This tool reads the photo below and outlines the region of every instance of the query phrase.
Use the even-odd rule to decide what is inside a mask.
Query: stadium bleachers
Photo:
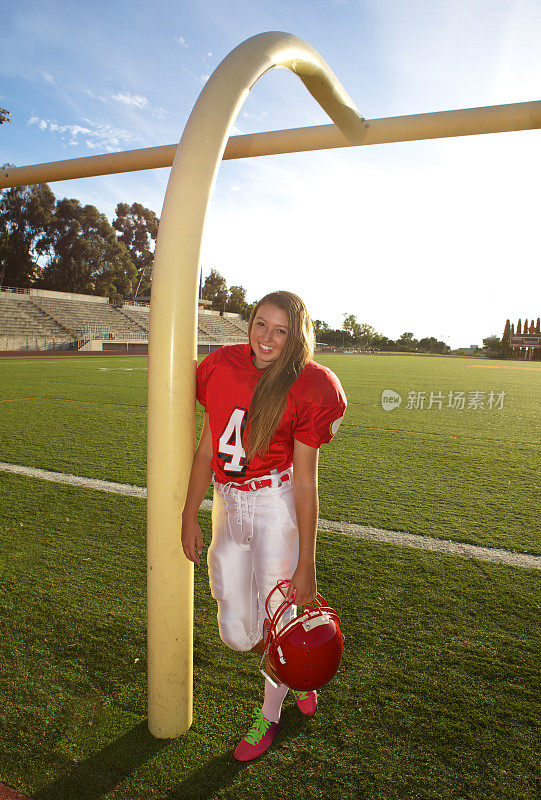
[[[131,320],[112,306],[108,304],[100,304],[78,300],[36,297],[31,300],[38,308],[78,337],[84,335],[88,327],[94,327],[98,326],[108,328],[116,334],[129,337],[130,334],[141,334],[141,329]]]
[[[148,334],[149,330],[149,321],[150,317],[149,310],[138,309],[137,307],[124,305],[120,310],[122,314],[123,314],[137,326],[140,332],[144,332]]]
[[[21,294],[8,294],[1,292],[0,297],[0,349],[21,349],[27,340],[39,340],[42,345],[44,339],[61,345],[69,343],[74,338],[69,330],[32,303],[29,295]],[[39,343],[37,349],[41,349]]]
[[[31,290],[4,290],[0,290],[0,350],[31,350],[77,348],[90,338],[98,339],[102,333],[104,339],[126,342],[132,340],[144,341],[148,339],[150,314],[148,306],[138,306],[127,303],[121,307],[113,307],[103,297],[96,303],[96,298],[51,292]],[[200,309],[198,316],[198,344],[208,349],[224,344],[247,341],[247,322],[237,315],[220,316],[217,312]]]
[[[220,341],[225,338],[230,342],[236,342],[247,341],[247,323],[240,318],[234,320],[230,318],[214,315],[208,312],[200,311],[198,317],[198,336],[199,340]]]

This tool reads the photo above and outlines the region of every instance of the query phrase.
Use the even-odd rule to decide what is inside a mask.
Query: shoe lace
[[[309,693],[305,691],[301,691],[291,690],[297,702],[298,701],[303,701],[308,699],[309,697]]]
[[[263,717],[262,709],[258,708],[255,711],[255,719],[252,726],[244,738],[249,743],[254,745],[259,743],[267,731],[271,723]]]

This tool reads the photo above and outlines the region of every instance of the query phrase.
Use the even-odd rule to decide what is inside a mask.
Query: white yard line
[[[0,462],[0,471],[8,472],[29,477],[38,478],[44,480],[95,489],[103,491],[143,498],[147,495],[146,488],[139,487],[134,485],[116,483],[102,480],[83,477],[36,468],[29,467],[2,462]]]
[[[541,557],[518,552],[484,547],[402,532],[390,531],[356,524],[319,519],[318,526],[320,530],[336,532],[358,538],[363,538],[427,550],[446,553],[456,556],[485,560],[525,568],[541,569]],[[7,463],[0,461],[0,471],[61,483],[146,499],[147,493],[146,488],[128,484],[117,483]],[[210,510],[213,506],[211,500],[204,500],[201,507],[205,510]]]

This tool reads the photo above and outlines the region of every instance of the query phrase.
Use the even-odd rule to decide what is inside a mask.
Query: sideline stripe
[[[57,483],[61,483],[99,490],[119,494],[123,494],[146,499],[147,489],[133,485],[116,483],[112,482],[45,470],[2,462],[0,462],[0,471],[8,472],[29,477],[37,478]]]
[[[337,532],[357,538],[363,538],[383,542],[450,554],[456,556],[479,559],[525,568],[541,569],[541,556],[468,544],[403,532],[390,531],[363,525],[319,519],[318,526],[320,530]],[[124,484],[61,473],[2,462],[0,462],[0,471],[61,483],[145,499],[147,495],[146,488],[128,484]],[[204,510],[211,510],[213,501],[205,499],[200,506]]]
[[[515,551],[485,547],[409,533],[390,531],[349,523],[331,521],[319,519],[318,528],[322,530],[333,531],[359,538],[363,538],[427,550],[446,553],[456,556],[479,559],[524,568],[541,569],[541,557]]]

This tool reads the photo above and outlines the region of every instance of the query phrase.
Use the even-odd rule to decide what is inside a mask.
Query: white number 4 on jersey
[[[223,433],[220,438],[218,444],[218,455],[225,460],[224,471],[234,473],[242,473],[246,465],[246,453],[242,445],[242,437],[243,423],[246,413],[245,409],[236,408],[231,415]],[[231,460],[226,460],[226,457]]]

